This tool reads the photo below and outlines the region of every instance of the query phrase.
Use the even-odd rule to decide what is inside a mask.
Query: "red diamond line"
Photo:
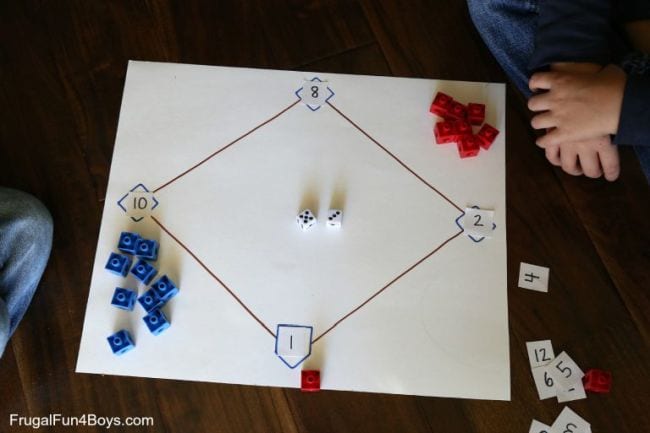
[[[154,222],[182,248],[215,280],[221,285],[242,308],[270,335],[276,339],[275,334],[236,294],[231,288],[227,285],[212,271],[205,264],[199,257],[155,217],[151,216]],[[459,231],[444,241],[433,250],[409,267],[332,325],[311,342],[315,343],[369,303],[394,284],[440,250],[463,232]],[[355,128],[381,149],[405,169],[433,191],[459,211],[463,213],[463,209],[418,174],[389,150],[331,103],[327,102],[330,107]],[[276,119],[299,103],[300,98],[278,113],[258,125],[217,150],[196,164],[152,191],[158,192],[202,165],[206,162],[261,128]]]
[[[213,272],[182,242],[174,235],[157,219],[153,216],[151,216],[155,223],[166,233],[197,262],[211,277],[217,281],[250,316],[254,319],[274,338],[277,337],[266,324],[237,296],[231,288],[227,285]]]
[[[342,112],[331,103],[327,102],[329,106],[348,122],[375,144],[390,156],[398,163],[418,179],[424,184],[457,209],[458,211],[463,212],[463,209],[456,204],[444,194],[442,193],[413,170],[406,164],[379,142],[358,125]]]

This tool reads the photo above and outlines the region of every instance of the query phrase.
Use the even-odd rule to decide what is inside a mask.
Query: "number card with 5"
[[[583,371],[579,367],[569,356],[566,352],[563,352],[559,355],[545,367],[545,369],[555,382],[555,385],[560,387],[561,389],[568,390],[572,388],[574,384],[581,380],[584,375]]]

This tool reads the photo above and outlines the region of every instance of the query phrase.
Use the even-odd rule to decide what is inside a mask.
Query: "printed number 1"
[[[312,94],[310,95],[314,98],[318,98],[318,93],[319,89],[318,86],[312,86],[311,88]]]

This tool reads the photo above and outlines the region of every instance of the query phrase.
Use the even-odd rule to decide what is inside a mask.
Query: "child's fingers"
[[[546,111],[550,109],[551,105],[551,99],[549,93],[544,93],[533,96],[529,99],[528,104],[528,108],[532,111],[538,112],[541,111]]]
[[[613,181],[617,179],[620,173],[620,163],[618,150],[615,145],[607,145],[607,146],[599,150],[598,154],[602,168],[605,179],[609,181]]]
[[[545,148],[545,152],[547,160],[553,165],[556,166],[561,166],[562,162],[561,163],[560,150],[559,146],[550,146]]]
[[[599,158],[598,152],[594,150],[590,149],[580,153],[578,156],[580,167],[586,176],[590,178],[598,178],[602,175],[602,171]]]
[[[529,87],[531,91],[535,92],[541,90],[547,90],[551,89],[554,78],[556,74],[552,72],[539,72],[532,75],[529,81]]]
[[[551,146],[557,146],[566,141],[567,141],[563,135],[558,128],[549,128],[546,134],[540,137],[536,140],[536,144],[540,147],[545,148]]]
[[[534,116],[531,121],[531,126],[535,129],[547,129],[556,127],[556,120],[551,112],[544,112]]]
[[[576,151],[569,146],[565,146],[562,150],[560,156],[562,169],[567,173],[571,175],[576,176],[583,174],[578,162],[578,157]]]

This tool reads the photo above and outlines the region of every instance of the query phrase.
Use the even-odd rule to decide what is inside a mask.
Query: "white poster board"
[[[510,399],[506,277],[505,184],[505,85],[493,84],[136,62],[129,63],[77,367],[79,372],[299,388],[301,369],[320,369],[323,389],[503,400]],[[134,231],[160,242],[160,256],[154,267],[177,283],[181,292],[162,309],[171,321],[171,328],[154,337],[141,320],[145,313],[138,304],[132,313],[109,305],[115,286],[147,290],[130,275],[124,279],[103,269],[122,231]],[[460,159],[455,144],[435,145],[432,130],[436,118],[427,111],[436,90],[446,92],[461,101],[487,104],[487,121],[501,131],[492,147],[473,158]],[[478,240],[464,235],[459,224],[465,209],[474,206],[494,211],[492,237]],[[123,328],[134,337],[136,348],[121,356],[113,355],[105,338]],[[307,231],[299,230],[295,217],[304,208],[312,209],[319,222]],[[343,210],[342,228],[326,227],[325,218],[329,208]],[[307,96],[315,82],[318,90]]]

